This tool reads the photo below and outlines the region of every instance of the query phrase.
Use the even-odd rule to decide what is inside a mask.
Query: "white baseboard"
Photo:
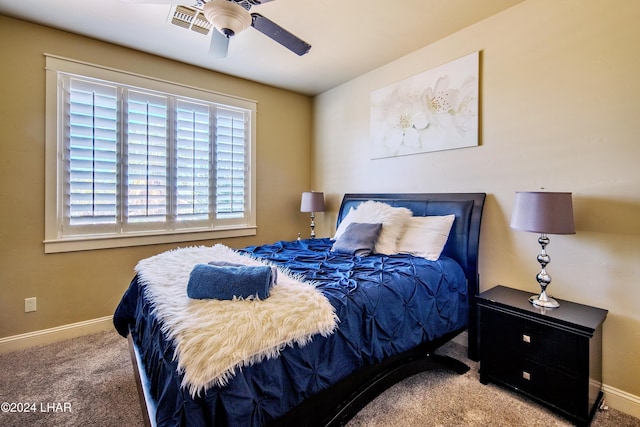
[[[619,389],[603,384],[604,397],[605,401],[604,405],[640,419],[640,397],[631,394]]]
[[[112,316],[106,316],[104,317],[90,320],[32,332],[23,334],[0,338],[0,354],[23,349],[40,345],[48,344],[80,336],[107,330],[114,330]]]
[[[603,383],[602,388],[604,393],[605,405],[609,407],[640,419],[640,397],[610,386]],[[455,337],[452,341],[465,347],[468,347],[468,335],[467,331],[465,331]]]

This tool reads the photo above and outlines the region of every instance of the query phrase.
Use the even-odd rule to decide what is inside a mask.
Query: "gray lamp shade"
[[[516,192],[515,204],[510,225],[513,229],[544,234],[575,234],[575,230],[572,203],[572,194],[569,192]]]
[[[323,212],[325,208],[324,207],[324,192],[303,192],[302,195],[300,211],[303,212]]]

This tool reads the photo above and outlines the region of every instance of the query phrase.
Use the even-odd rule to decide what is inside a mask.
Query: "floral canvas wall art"
[[[479,53],[475,52],[468,55],[373,92],[371,96],[371,123],[372,159],[475,146],[478,144]]]

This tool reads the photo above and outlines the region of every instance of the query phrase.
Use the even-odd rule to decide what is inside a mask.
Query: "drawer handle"
[[[522,374],[523,379],[527,380],[531,380],[531,374],[529,372],[525,371],[523,371]]]
[[[523,334],[522,337],[522,341],[526,343],[531,343],[531,337],[529,335]]]

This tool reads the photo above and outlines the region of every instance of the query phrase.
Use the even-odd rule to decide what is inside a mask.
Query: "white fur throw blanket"
[[[202,300],[191,299],[186,295],[190,272],[196,264],[219,260],[250,265],[265,265],[261,261],[242,255],[223,245],[216,245],[212,247],[191,247],[169,251],[140,261],[135,268],[146,296],[153,305],[155,314],[162,324],[162,330],[174,344],[179,373],[183,374],[182,387],[188,387],[190,394],[195,396],[212,386],[223,386],[234,376],[237,369],[259,362],[266,358],[276,358],[284,347],[296,344],[304,347],[317,333],[327,336],[333,333],[337,323],[337,317],[331,304],[312,284],[304,283],[290,276],[287,272],[279,271],[277,282],[266,299]]]

